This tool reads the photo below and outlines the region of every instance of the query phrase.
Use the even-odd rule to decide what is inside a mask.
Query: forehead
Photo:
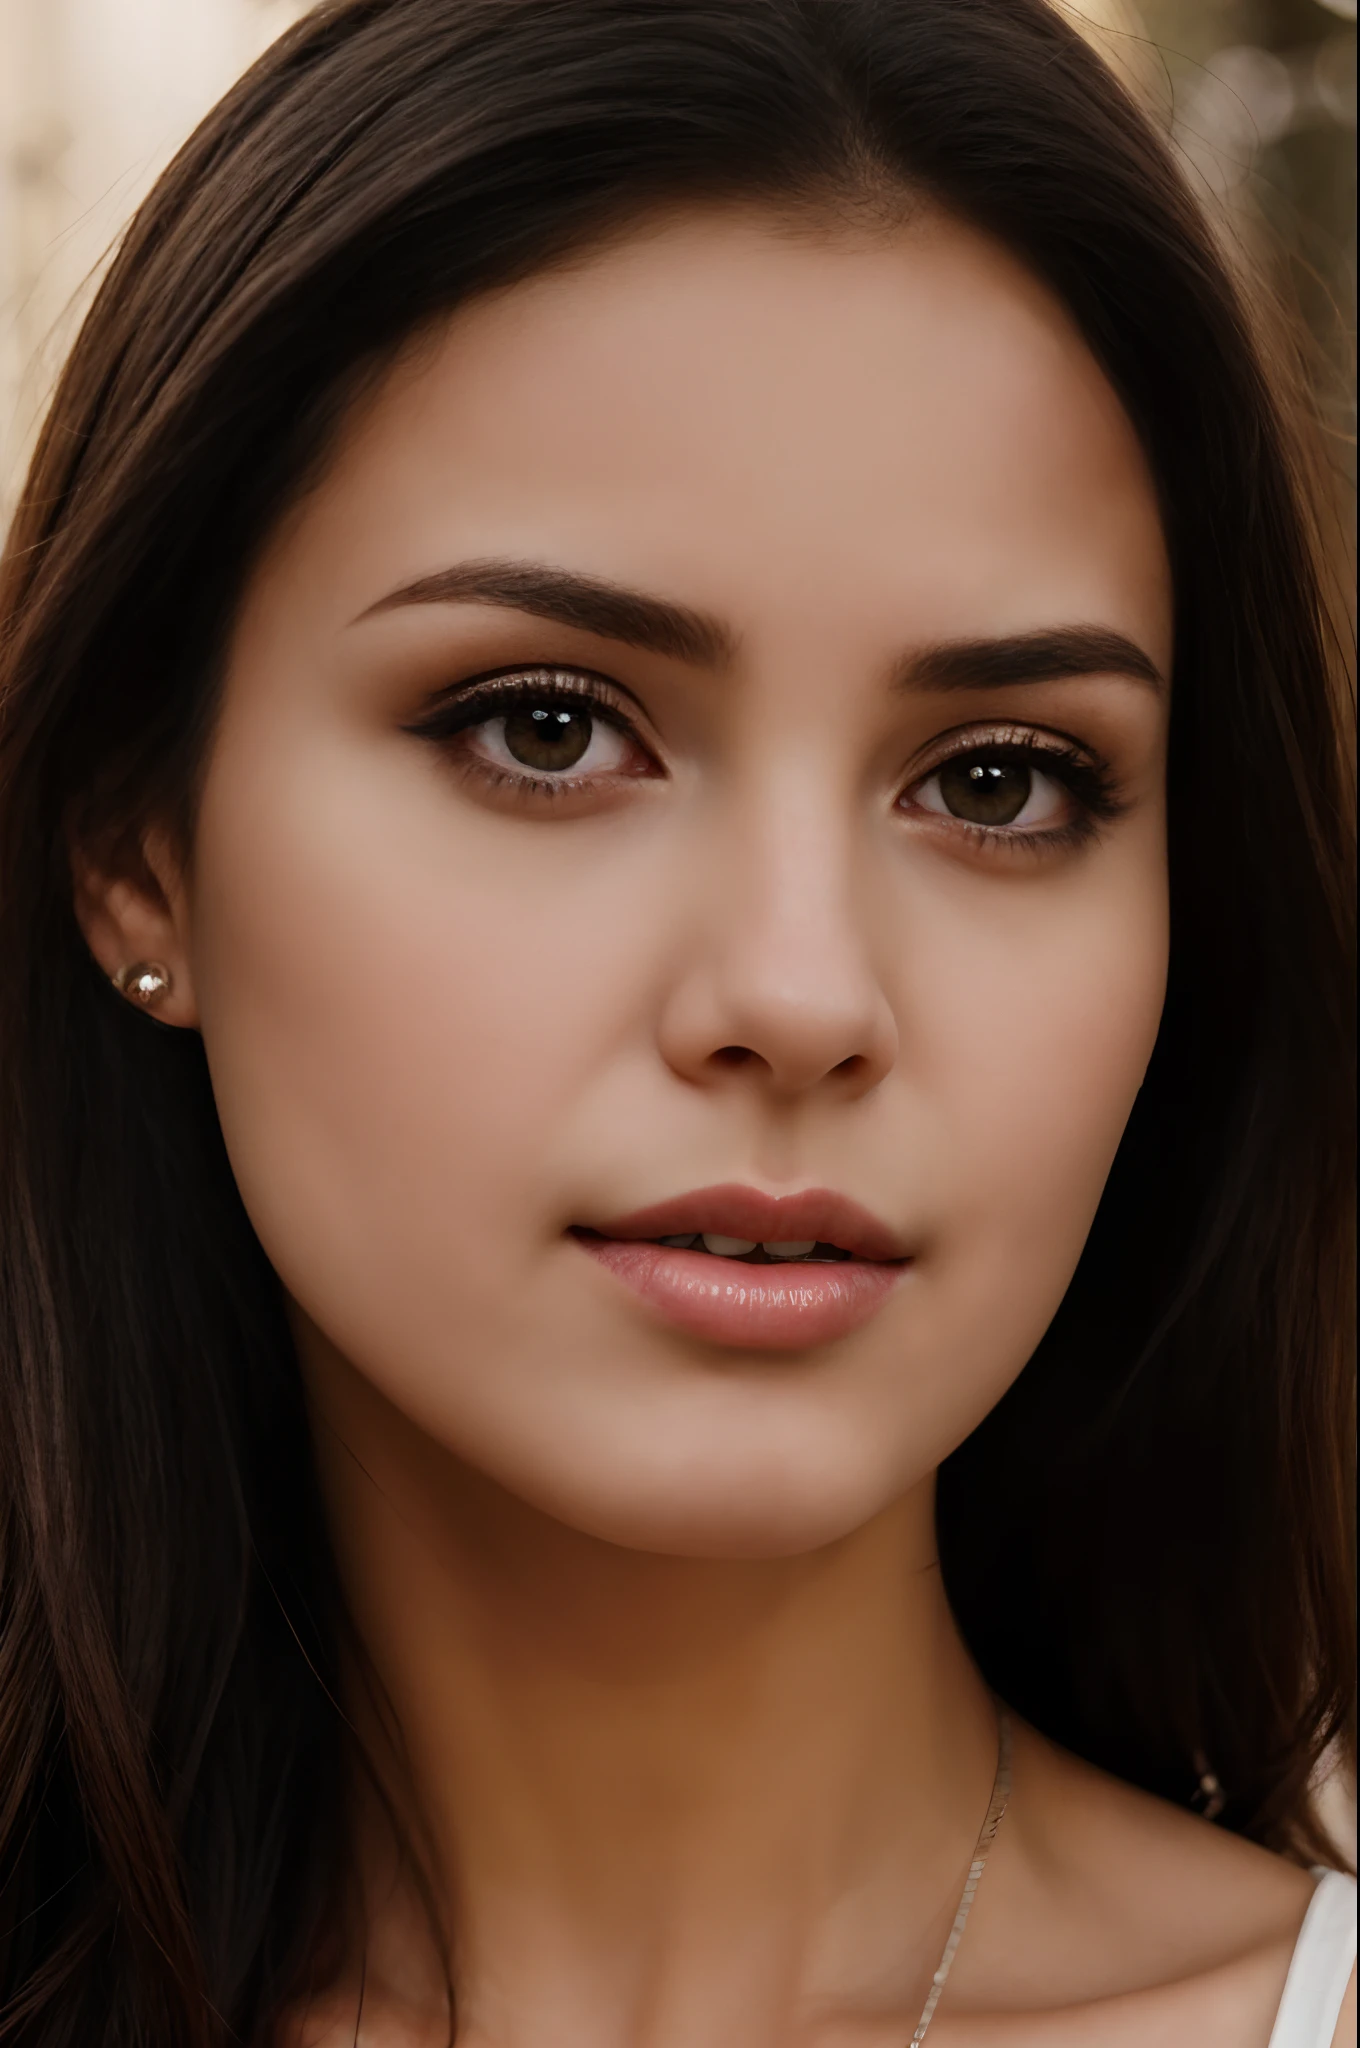
[[[296,534],[343,575],[356,600],[471,554],[527,555],[705,603],[757,634],[776,614],[801,633],[846,628],[946,635],[1090,619],[1140,633],[1160,662],[1169,662],[1169,580],[1154,490],[1138,442],[1117,398],[1063,308],[1010,254],[982,235],[930,212],[883,234],[793,230],[755,214],[723,211],[661,220],[586,258],[470,304],[413,348],[351,425]]]

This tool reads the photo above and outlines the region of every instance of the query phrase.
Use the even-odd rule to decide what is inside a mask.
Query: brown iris
[[[950,813],[963,820],[985,826],[1002,826],[1012,823],[1024,808],[1032,791],[1032,770],[1022,763],[973,757],[947,763],[938,773],[939,790]]]
[[[542,704],[528,706],[508,714],[504,720],[504,742],[510,754],[523,765],[542,772],[561,771],[575,766],[586,753],[592,736],[593,722],[590,712],[578,708]]]

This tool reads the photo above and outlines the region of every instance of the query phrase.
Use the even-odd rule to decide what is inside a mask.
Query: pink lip
[[[780,1198],[734,1184],[695,1192],[594,1226],[576,1242],[671,1325],[713,1343],[744,1348],[800,1350],[848,1335],[872,1317],[897,1285],[908,1262],[887,1229],[860,1206],[826,1190],[807,1190]],[[749,1265],[693,1250],[666,1247],[644,1240],[702,1231],[764,1242],[821,1241],[853,1253],[850,1261],[823,1264]]]

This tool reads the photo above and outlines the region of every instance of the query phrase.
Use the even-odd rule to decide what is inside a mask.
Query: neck
[[[460,2038],[603,2043],[698,2039],[757,2047],[830,2000],[919,2003],[948,1925],[996,1764],[992,1705],[957,1635],[942,1589],[933,1528],[933,1485],[922,1485],[847,1538],[805,1556],[739,1561],[676,1558],[629,1551],[582,1534],[527,1506],[437,1448],[338,1359],[313,1376],[322,1471],[347,1596],[372,1669],[400,1727],[401,1771],[393,1792],[428,1851],[436,1896],[456,1933]],[[375,1889],[376,1850],[369,1875],[371,1977],[386,1925],[391,1974],[412,1982],[408,1906]]]

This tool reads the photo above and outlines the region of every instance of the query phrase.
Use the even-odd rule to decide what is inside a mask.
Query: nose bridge
[[[852,801],[839,799],[823,766],[807,760],[761,776],[760,786],[734,793],[726,829],[711,837],[696,982],[679,1011],[693,1020],[684,1056],[685,1066],[731,1064],[736,1053],[754,1056],[771,1082],[782,1090],[802,1091],[834,1072],[872,1086],[896,1057],[896,1029],[890,1002],[875,968],[863,863]]]

